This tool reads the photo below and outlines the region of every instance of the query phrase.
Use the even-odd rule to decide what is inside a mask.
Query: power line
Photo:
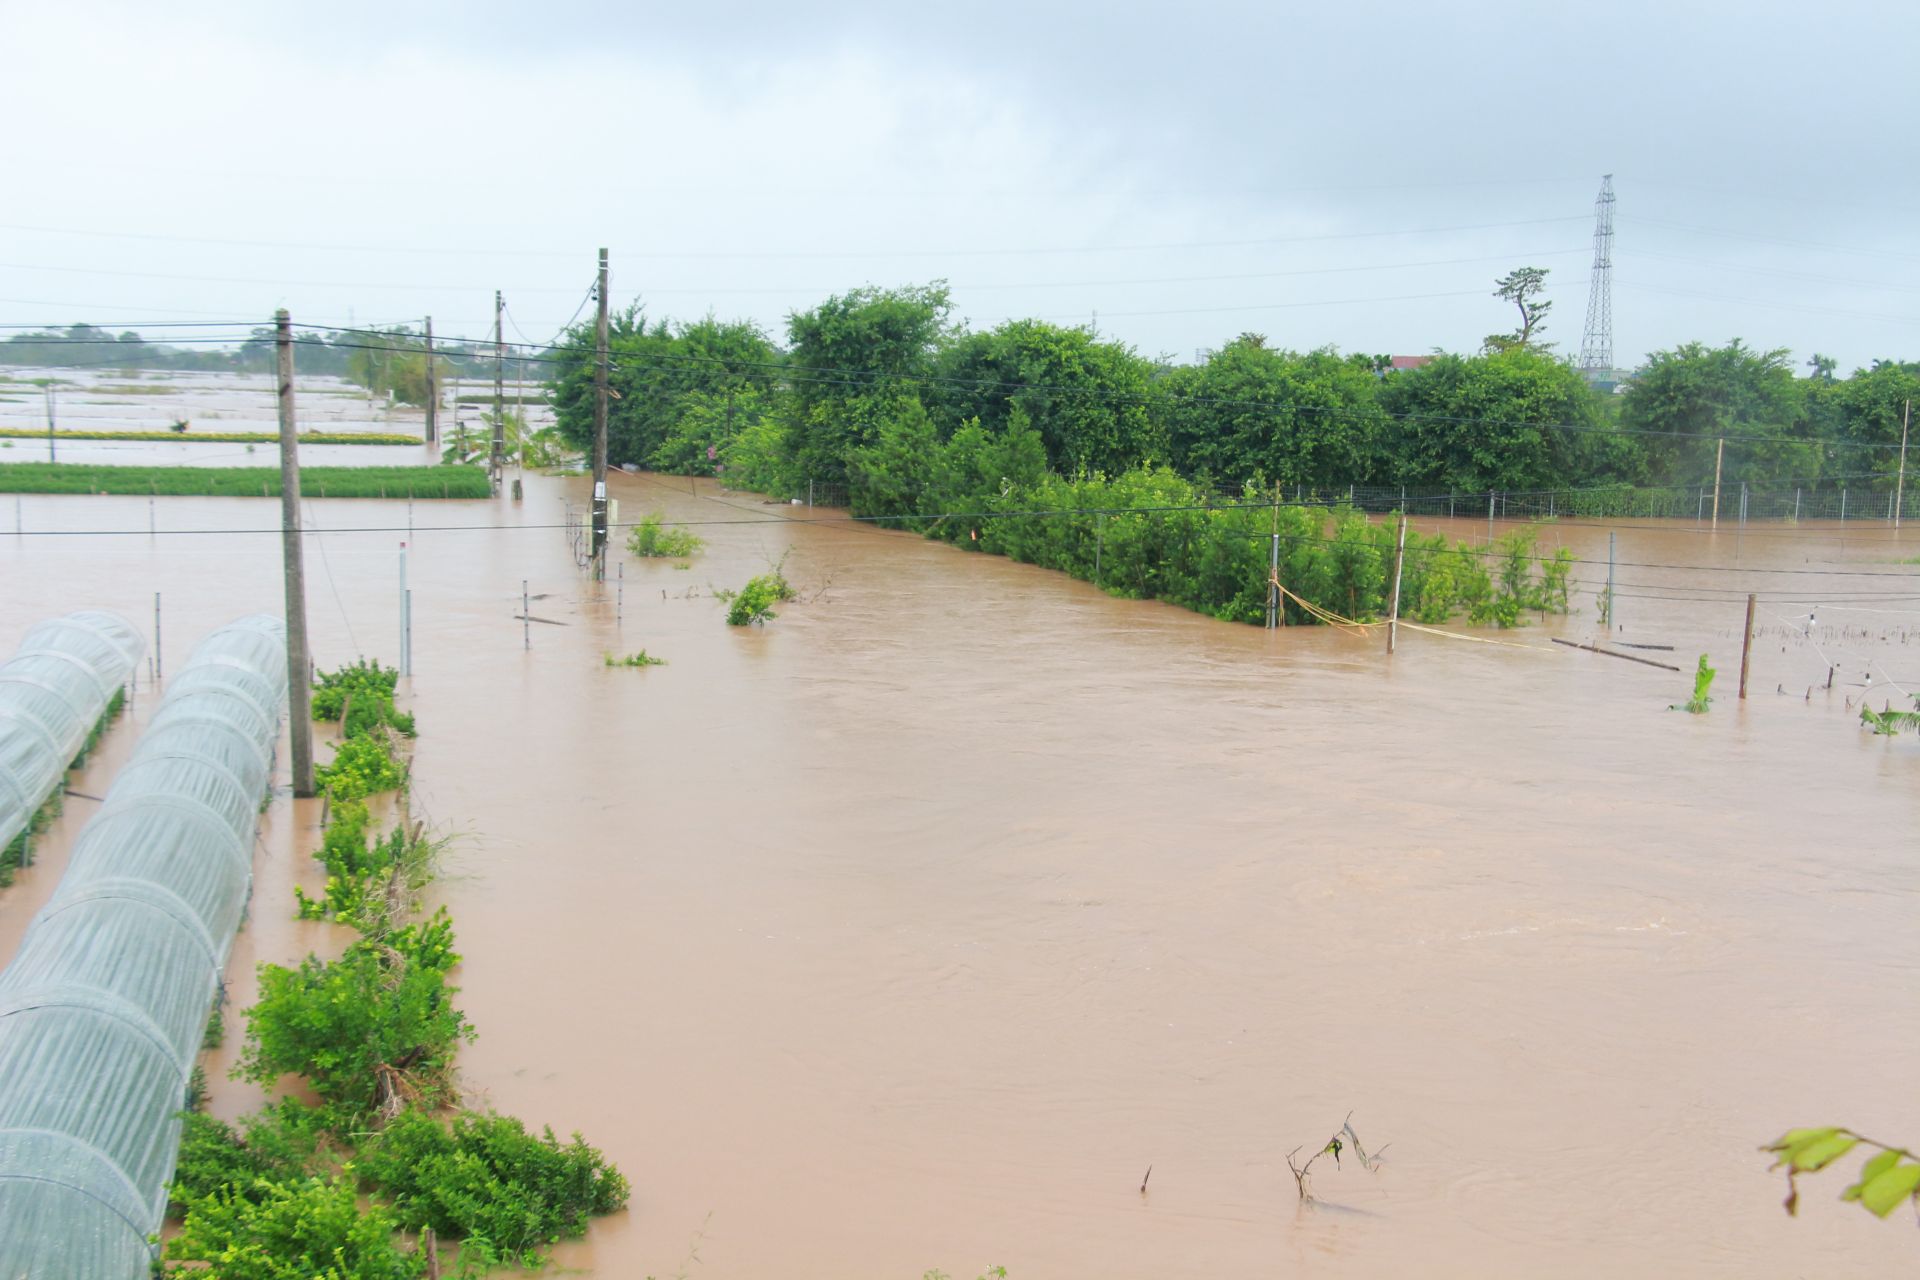
[[[981,249],[868,249],[841,251],[810,250],[790,251],[747,250],[729,251],[620,251],[621,258],[632,260],[726,259],[753,260],[780,259],[853,259],[895,257],[975,257],[1068,255],[1215,248],[1242,248],[1278,244],[1315,243],[1527,227],[1584,220],[1585,215],[1555,217],[1436,227],[1250,238],[1230,240]],[[552,251],[322,244],[311,242],[279,242],[137,233],[87,231],[74,228],[16,224],[0,226],[0,230],[64,235],[97,239],[118,239],[240,247],[283,248],[325,251],[546,258],[579,256],[575,251]]]

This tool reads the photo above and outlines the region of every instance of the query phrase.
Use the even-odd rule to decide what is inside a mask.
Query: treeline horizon
[[[71,326],[16,333],[0,341],[0,366],[50,368],[93,368],[125,372],[152,371],[270,373],[274,367],[275,329],[256,325],[247,339],[235,346],[185,347],[149,339],[133,328],[116,332],[79,322]],[[339,377],[411,405],[424,404],[426,391],[424,336],[410,325],[336,329],[324,334],[296,327],[293,341],[296,371],[303,375]],[[493,348],[489,342],[436,338],[435,357],[445,376],[477,379],[493,377]],[[509,356],[509,370],[520,365],[522,374],[538,377],[540,371],[523,356]]]
[[[1477,354],[1436,352],[1418,368],[1394,369],[1388,356],[1275,348],[1261,333],[1242,333],[1194,365],[1148,357],[1084,328],[1016,319],[982,331],[953,323],[946,285],[857,288],[789,316],[783,346],[753,321],[650,319],[638,304],[610,318],[609,461],[672,473],[719,474],[735,486],[789,494],[812,484],[843,487],[856,510],[880,490],[901,498],[900,470],[913,452],[947,445],[969,427],[998,442],[1017,426],[1035,433],[1048,470],[1068,478],[1167,469],[1211,496],[1346,490],[1351,485],[1475,493],[1711,485],[1718,460],[1725,485],[1891,488],[1908,404],[1920,395],[1920,361],[1878,360],[1841,379],[1832,360],[1815,355],[1800,375],[1788,350],[1690,342],[1649,355],[1617,394],[1597,388],[1542,342],[1503,336]],[[593,325],[574,325],[546,362],[560,429],[575,446],[591,446]]]

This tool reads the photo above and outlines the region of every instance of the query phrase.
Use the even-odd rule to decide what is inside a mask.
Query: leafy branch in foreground
[[[1342,1151],[1350,1149],[1362,1166],[1370,1172],[1378,1171],[1382,1155],[1387,1148],[1383,1146],[1370,1155],[1364,1148],[1350,1122],[1352,1116],[1350,1111],[1340,1130],[1335,1133],[1324,1146],[1302,1164],[1296,1164],[1295,1158],[1301,1149],[1297,1147],[1287,1155],[1288,1166],[1295,1178],[1299,1198],[1302,1203],[1312,1203],[1316,1200],[1310,1188],[1309,1179],[1312,1166],[1321,1156],[1332,1154],[1338,1168]]]
[[[1858,1180],[1841,1192],[1842,1202],[1858,1202],[1877,1217],[1884,1218],[1903,1201],[1912,1201],[1920,1212],[1920,1157],[1906,1149],[1886,1144],[1841,1127],[1793,1129],[1761,1149],[1777,1156],[1773,1169],[1786,1168],[1789,1192],[1783,1203],[1790,1216],[1798,1211],[1798,1175],[1821,1171],[1861,1145],[1879,1151],[1863,1164]]]

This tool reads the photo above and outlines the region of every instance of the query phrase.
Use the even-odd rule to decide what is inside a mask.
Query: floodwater
[[[55,378],[53,461],[106,465],[277,467],[277,445],[193,440],[193,433],[278,432],[274,379],[267,375],[211,372],[0,367],[0,428],[43,432],[47,424],[46,400],[32,379]],[[335,376],[297,376],[296,413],[301,432],[424,434],[424,409],[370,397],[363,389]],[[302,461],[315,466],[430,465],[440,461],[439,445],[303,445]],[[492,382],[465,379],[443,385],[437,423],[442,440],[451,440],[462,430],[477,440],[489,431],[481,415],[490,411]],[[553,424],[553,413],[538,390],[509,376],[504,385],[505,402],[536,430]],[[166,432],[182,420],[189,425],[180,440],[103,441],[64,438],[74,433],[111,431]],[[48,443],[42,438],[0,438],[0,461],[48,461]]]
[[[688,569],[616,557],[604,588],[586,581],[557,526],[586,482],[530,476],[527,500],[415,505],[367,502],[310,502],[309,609],[319,663],[395,654],[400,541],[415,602],[416,813],[461,836],[441,891],[460,932],[462,1002],[481,1034],[461,1060],[476,1099],[602,1146],[633,1181],[633,1206],[558,1255],[594,1276],[969,1277],[1000,1263],[1015,1277],[1834,1276],[1913,1268],[1914,1229],[1837,1203],[1841,1171],[1809,1179],[1795,1220],[1757,1147],[1791,1125],[1843,1122],[1894,1142],[1920,1139],[1911,1064],[1920,1059],[1920,741],[1866,735],[1849,702],[1920,685],[1918,548],[1883,525],[1683,531],[1618,525],[1622,633],[1681,674],[1547,643],[1591,639],[1608,529],[1564,522],[1540,530],[1582,557],[1573,614],[1477,642],[1403,632],[1399,648],[1321,628],[1266,632],[1104,594],[1056,574],[673,479],[615,476],[622,519],[660,508],[710,542]],[[99,498],[26,498],[18,537],[0,519],[1,654],[42,616],[104,606],[147,624],[160,591],[167,668],[218,623],[280,603],[275,503],[168,499]],[[234,953],[235,1001],[252,1000],[251,966],[340,945],[332,926],[291,922],[291,884],[317,885],[315,809],[278,799],[264,817],[255,906]],[[710,587],[736,586],[780,557],[805,594],[766,629],[727,629]],[[87,804],[76,799],[39,865],[0,898],[0,957],[50,889]],[[1314,1165],[1315,1207],[1299,1206],[1286,1154],[1317,1150],[1347,1115],[1382,1167]],[[155,701],[143,678],[134,711],[78,786],[97,795]],[[1701,651],[1721,670],[1709,715],[1675,714]],[[1746,591],[1763,591],[1748,701],[1735,697]],[[645,648],[669,666],[608,670],[601,657]],[[235,1115],[258,1095],[227,1084],[215,1105]],[[524,578],[541,622],[516,621]]]

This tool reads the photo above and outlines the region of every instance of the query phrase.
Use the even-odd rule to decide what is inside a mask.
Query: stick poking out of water
[[[1143,1197],[1147,1192],[1147,1185],[1150,1178],[1153,1166],[1150,1164],[1143,1179],[1139,1189]]]

